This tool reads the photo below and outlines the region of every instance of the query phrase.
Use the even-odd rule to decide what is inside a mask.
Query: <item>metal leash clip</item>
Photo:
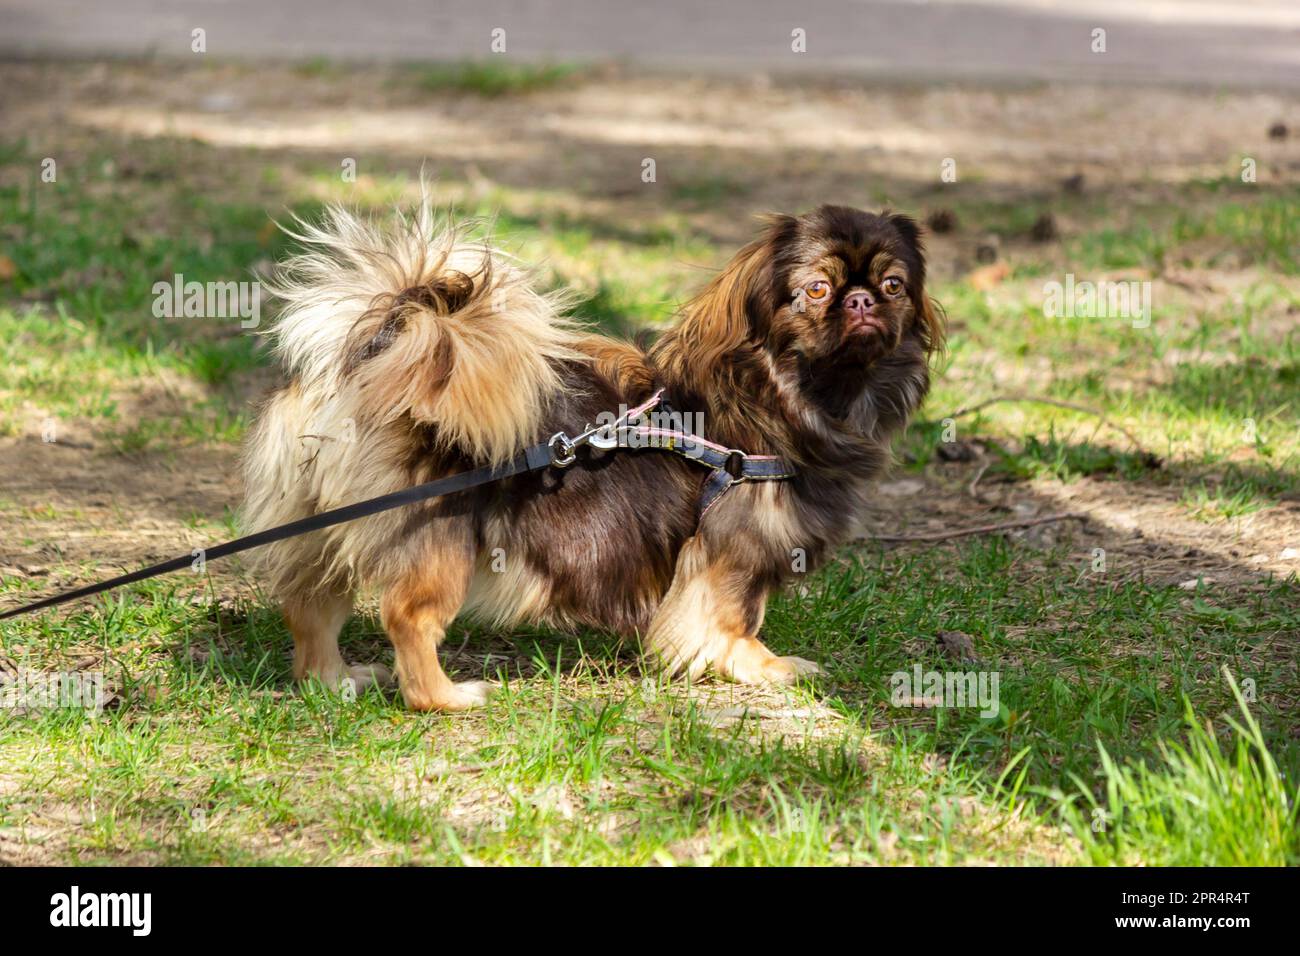
[[[603,425],[593,426],[589,423],[584,426],[584,431],[571,439],[563,432],[558,432],[547,441],[551,452],[551,465],[560,468],[566,468],[576,460],[576,452],[579,447],[588,444],[603,450],[610,450],[620,447],[624,431],[630,427],[633,420],[633,412],[637,412],[636,419],[645,409],[633,409],[625,413],[613,422]]]

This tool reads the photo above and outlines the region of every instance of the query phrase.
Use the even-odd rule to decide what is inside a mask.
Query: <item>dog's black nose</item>
[[[860,318],[866,315],[875,302],[867,291],[854,291],[844,301],[843,307],[851,317]]]

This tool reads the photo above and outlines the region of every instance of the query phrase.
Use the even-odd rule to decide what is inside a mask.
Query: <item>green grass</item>
[[[1294,671],[1279,657],[1296,622],[1296,583],[1279,583],[1246,601],[1198,595],[1128,579],[1134,568],[1112,562],[1103,573],[1057,552],[1034,562],[1021,548],[995,540],[969,543],[954,552],[860,557],[822,574],[802,600],[781,602],[771,611],[770,632],[786,636],[785,648],[816,646],[819,658],[840,662],[833,674],[843,702],[888,714],[893,727],[913,719],[889,710],[888,675],[919,663],[941,671],[946,666],[932,636],[945,629],[971,634],[981,669],[1001,672],[999,715],[987,720],[972,710],[941,710],[914,718],[928,741],[942,751],[962,752],[966,760],[996,776],[1003,762],[1028,746],[1021,766],[1032,784],[1045,785],[1073,774],[1086,776],[1095,765],[1094,740],[1101,740],[1119,757],[1154,753],[1155,741],[1176,735],[1182,728],[1184,695],[1211,713],[1231,704],[1228,690],[1217,677],[1216,663],[1229,662],[1235,673],[1271,690],[1256,706],[1266,714],[1270,744],[1294,767],[1296,747],[1284,730],[1297,693]],[[922,578],[925,588],[907,586]]]
[[[1086,784],[1079,785],[1081,800],[1067,808],[1066,814],[1093,862],[1128,864],[1139,862],[1175,866],[1294,866],[1300,838],[1300,803],[1269,751],[1259,725],[1230,674],[1224,672],[1238,704],[1239,714],[1226,720],[1232,739],[1225,745],[1211,724],[1204,724],[1187,708],[1187,743],[1161,744],[1159,762],[1118,762],[1101,747],[1104,796],[1098,800]]]
[[[488,97],[525,94],[554,87],[578,77],[582,72],[577,65],[566,63],[525,64],[481,60],[421,67],[414,72],[418,85],[424,90],[466,93]]]
[[[752,190],[748,184],[730,175],[724,174],[715,174],[672,183],[668,186],[674,200],[683,203],[707,207],[724,200],[746,195]]]
[[[449,638],[455,676],[497,678],[503,687],[483,714],[455,717],[414,715],[374,690],[352,701],[316,688],[291,689],[283,628],[276,614],[253,603],[231,610],[189,603],[201,583],[182,576],[134,588],[98,609],[7,625],[6,653],[16,661],[44,661],[98,647],[119,699],[99,717],[65,709],[40,716],[0,715],[0,741],[13,785],[0,793],[0,826],[20,827],[49,801],[97,807],[94,823],[76,830],[65,853],[84,862],[148,858],[171,863],[303,862],[825,864],[856,862],[1188,862],[1209,841],[1229,860],[1259,863],[1296,859],[1294,749],[1281,729],[1297,691],[1283,664],[1261,671],[1250,652],[1296,627],[1296,585],[1278,585],[1244,607],[1219,607],[1186,592],[1128,584],[1073,589],[1074,567],[1017,572],[1018,555],[1010,544],[976,543],[923,561],[931,585],[923,592],[905,586],[921,572],[922,556],[887,556],[840,565],[810,581],[811,593],[775,604],[768,639],[779,652],[811,652],[829,666],[822,696],[807,688],[760,697],[723,686],[668,684],[640,670],[634,655],[596,634],[575,641],[542,633],[457,632]],[[991,720],[970,711],[901,711],[888,705],[893,670],[946,665],[913,640],[940,627],[972,633],[980,666],[1001,672],[1001,708]],[[1209,760],[1194,735],[1184,744],[1187,699],[1212,714],[1232,706],[1231,690],[1214,671],[1217,659],[1261,689],[1245,756]],[[352,623],[343,643],[349,659],[369,662],[387,653],[378,622],[365,614]],[[1209,832],[1186,809],[1161,831],[1157,819],[1193,788],[1214,822]],[[1078,829],[1093,804],[1108,808],[1105,836]],[[1132,638],[1147,652],[1115,656]],[[1259,761],[1271,750],[1286,777]],[[820,697],[831,712],[814,718]]]
[[[1058,438],[1053,423],[1044,439],[1032,434],[1025,436],[1019,450],[1013,452],[998,448],[996,452],[1000,458],[999,471],[1017,479],[1051,478],[1066,482],[1085,476],[1114,475],[1130,480],[1138,479],[1157,466],[1150,456],[1142,453],[1117,451],[1100,443],[1067,443]]]
[[[1182,483],[1194,484],[1226,463],[1254,471],[1273,494],[1300,492],[1300,409],[1295,388],[1300,360],[1300,332],[1291,316],[1300,303],[1295,284],[1281,277],[1294,274],[1294,248],[1277,239],[1277,210],[1299,202],[1293,191],[1289,199],[1261,199],[1247,206],[1235,193],[1216,211],[1186,212],[1158,226],[1144,225],[1168,245],[1188,236],[1215,238],[1237,252],[1267,245],[1273,252],[1246,265],[1252,271],[1237,291],[1198,305],[1173,287],[1157,283],[1152,294],[1152,325],[1146,330],[1114,318],[1052,318],[1044,314],[1043,282],[1073,271],[1080,280],[1098,278],[1098,270],[1134,265],[1131,257],[1089,253],[1083,246],[1094,242],[1105,248],[1116,228],[1099,223],[1068,246],[1069,265],[1045,266],[1028,250],[1016,262],[1039,263],[1033,277],[1011,282],[993,294],[980,293],[963,282],[941,283],[935,294],[961,326],[926,414],[931,421],[940,421],[947,412],[1000,392],[1031,394],[1086,406],[1088,413],[1029,403],[1000,405],[959,423],[959,431],[990,433],[1018,446],[1009,468],[1023,478],[1050,474],[1058,478],[1101,471],[1135,479],[1147,453],[1163,460]],[[988,381],[1007,381],[1009,365],[1015,374],[1007,385],[991,391]],[[1159,269],[1159,259],[1147,257],[1137,264]],[[1135,448],[1121,429],[1138,437],[1142,448]],[[1126,227],[1117,233],[1134,242],[1134,230]],[[1291,259],[1278,261],[1285,247]]]
[[[1212,522],[1222,519],[1232,519],[1255,513],[1269,506],[1272,502],[1261,494],[1261,490],[1254,481],[1248,479],[1240,482],[1223,482],[1211,485],[1203,481],[1185,489],[1182,500],[1194,516],[1203,521]]]
[[[99,717],[72,708],[28,715],[0,707],[0,828],[50,862],[278,863],[771,864],[916,863],[1267,864],[1300,862],[1296,817],[1299,594],[1295,577],[1190,591],[1144,579],[1142,562],[1117,556],[1098,573],[1065,537],[1045,549],[999,536],[896,551],[860,544],[770,606],[764,634],[774,650],[818,659],[827,676],[786,692],[664,682],[643,669],[633,649],[604,636],[457,627],[445,644],[455,677],[498,679],[502,688],[484,712],[454,717],[409,714],[392,695],[370,690],[355,700],[291,683],[285,627],[238,565],[136,585],[99,603],[0,625],[7,660],[48,673],[102,668],[115,696]],[[1092,194],[1053,209],[1084,224],[1055,251],[1023,240],[1046,204],[991,196],[953,204],[964,227],[1000,234],[1012,251],[1012,279],[991,294],[950,278],[932,288],[957,324],[933,397],[898,449],[909,469],[936,476],[944,415],[1004,387],[1088,407],[1088,412],[1029,402],[999,403],[955,422],[956,433],[991,447],[989,477],[1031,497],[1034,487],[1103,479],[1118,488],[1167,493],[1211,535],[1244,518],[1262,522],[1300,490],[1300,337],[1296,330],[1294,195],[1193,182],[1176,202],[1121,209]],[[410,176],[380,172],[344,188],[330,158],[251,155],[162,138],[121,145],[100,138],[51,190],[31,180],[32,145],[0,142],[0,247],[16,274],[0,284],[0,435],[19,436],[36,412],[85,427],[96,439],[92,463],[129,456],[151,469],[199,444],[233,458],[268,359],[250,338],[204,321],[154,319],[151,285],[176,273],[206,281],[241,280],[286,249],[270,222],[338,198],[379,209],[413,190]],[[758,187],[712,164],[668,179],[662,209],[632,217],[585,212],[562,191],[441,182],[439,196],[462,214],[489,217],[494,236],[541,269],[544,282],[579,290],[581,316],[614,332],[663,324],[727,252],[697,215]],[[1193,306],[1169,294],[1153,302],[1153,327],[1043,315],[1041,285],[1062,273],[1173,266],[1252,270],[1233,292]],[[890,677],[913,669],[954,670],[934,642],[942,629],[970,634],[978,660],[959,668],[1000,675],[997,712],[894,707]],[[500,67],[490,61],[412,73],[423,88],[498,97],[556,86],[576,75],[572,67]],[[6,493],[0,508],[25,554],[88,520],[81,508]],[[102,577],[105,565],[51,557],[53,579],[0,569],[0,593],[12,598],[47,592],[58,576]],[[346,630],[344,655],[357,662],[386,660],[391,652],[373,613],[361,613]],[[233,515],[220,504],[203,513],[187,499],[177,526],[212,541],[234,534]],[[320,60],[299,71],[324,84],[347,71]]]
[[[175,863],[383,861],[457,863],[812,863],[845,862],[882,853],[898,861],[941,862],[985,848],[985,842],[939,818],[913,813],[907,798],[918,785],[937,803],[962,796],[963,776],[922,773],[897,755],[867,758],[860,753],[861,732],[848,729],[829,741],[755,739],[748,720],[721,731],[710,718],[721,706],[704,707],[681,687],[645,680],[627,663],[541,638],[512,647],[528,676],[509,681],[484,715],[462,719],[404,714],[376,692],[349,703],[315,688],[281,697],[286,663],[278,619],[255,608],[247,620],[171,629],[189,606],[159,586],[148,590],[152,608],[122,603],[103,616],[88,614],[42,637],[47,649],[97,630],[140,675],[122,688],[125,703],[96,718],[71,710],[31,720],[0,719],[0,746],[15,754],[40,740],[46,761],[69,772],[59,783],[61,797],[95,802],[100,811],[71,848],[83,862],[141,852]],[[0,818],[7,826],[22,821],[29,796],[21,789],[0,798]],[[362,621],[349,642],[352,653],[374,648],[374,621]],[[123,640],[125,633],[167,628],[148,651]],[[196,812],[205,817],[206,829],[194,830]],[[162,670],[144,663],[161,653]]]

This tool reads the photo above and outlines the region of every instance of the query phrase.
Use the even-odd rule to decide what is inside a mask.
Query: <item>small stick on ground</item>
[[[1136,450],[1142,450],[1142,444],[1130,430],[1112,421],[1103,411],[1079,404],[1041,396],[1019,395],[998,395],[972,405],[963,407],[946,417],[953,419],[974,413],[996,403],[1009,402],[1023,402],[1043,404],[1075,411],[1099,417],[1101,424],[1112,428],[1124,435]]]
[[[1069,512],[1058,514],[979,526],[951,531],[911,535],[872,535],[864,539],[888,543],[907,542],[923,542],[940,541],[960,537],[1028,527],[1071,519],[1086,520],[1088,516],[1085,512]]]
[[[473,632],[467,632],[464,640],[458,649],[454,653],[449,656],[444,658],[443,663],[445,666],[453,662],[463,653],[469,642]]]

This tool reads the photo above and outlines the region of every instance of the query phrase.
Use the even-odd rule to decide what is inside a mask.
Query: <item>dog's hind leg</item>
[[[346,679],[352,679],[358,692],[373,683],[385,683],[392,677],[382,665],[356,666],[350,667],[345,664],[338,647],[338,637],[352,610],[353,598],[350,591],[322,589],[306,595],[289,598],[283,602],[282,609],[295,646],[293,668],[294,678],[299,681],[315,679],[332,689],[338,689]]]
[[[466,540],[458,541],[455,533],[443,536],[444,527],[439,526],[436,544],[430,539],[419,561],[406,573],[387,587],[381,599],[381,614],[386,631],[394,646],[398,680],[404,699],[411,709],[423,711],[463,711],[485,703],[492,685],[483,681],[453,683],[443,670],[436,652],[447,628],[464,603],[474,569],[474,551]]]
[[[816,664],[796,657],[779,657],[767,648],[757,636],[764,615],[767,587],[729,560],[709,556],[703,537],[695,536],[683,546],[670,587],[652,621],[646,639],[647,649],[658,656],[670,673],[684,672],[693,679],[707,670],[739,683],[791,683],[802,675],[820,672]]]

